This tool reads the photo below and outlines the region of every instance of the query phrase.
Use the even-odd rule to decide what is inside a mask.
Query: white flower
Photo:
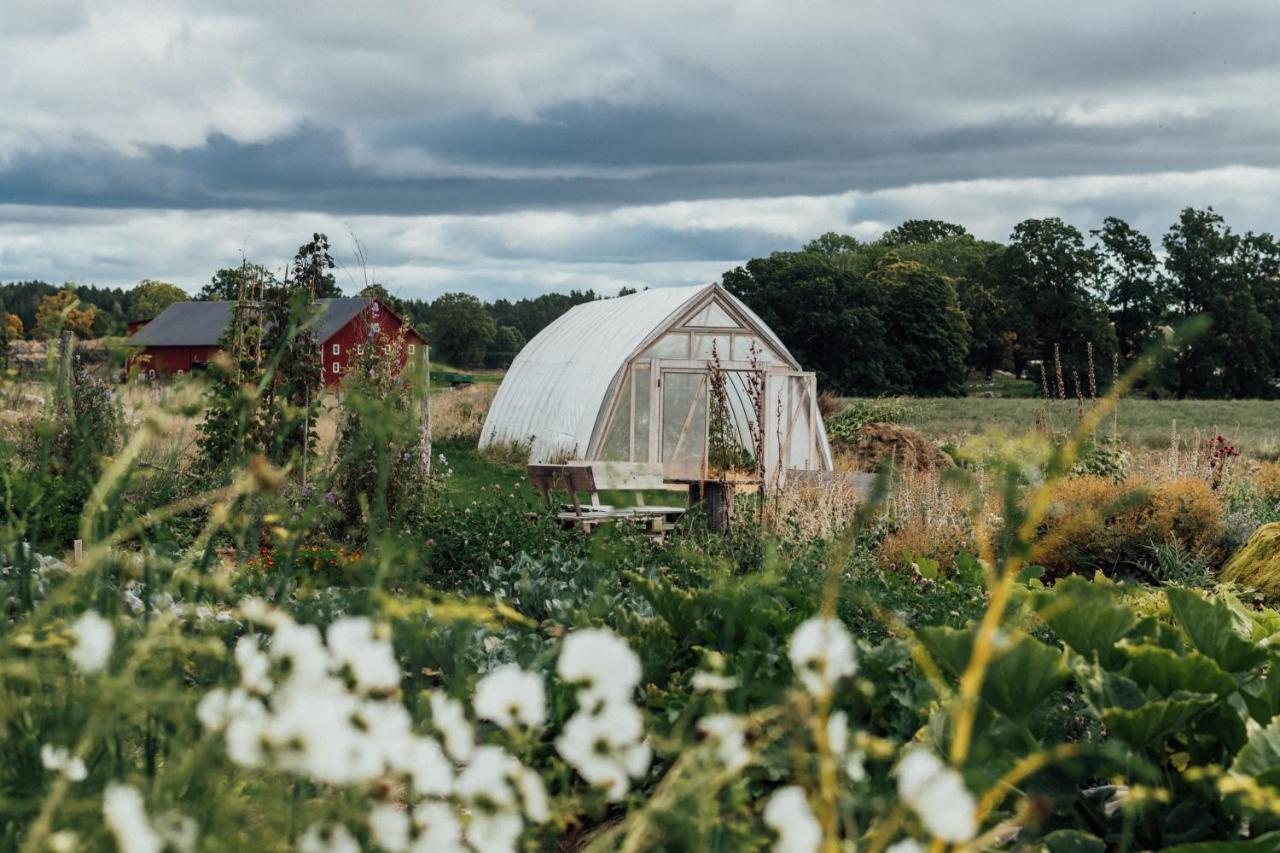
[[[377,775],[383,767],[383,753],[352,721],[361,718],[362,705],[336,678],[298,683],[291,682],[275,695],[273,712],[266,722],[262,735],[264,740],[271,745],[277,763],[281,768],[333,784],[341,785],[367,780]]]
[[[640,659],[621,638],[608,629],[583,629],[571,633],[565,638],[557,664],[557,674],[567,682],[582,685],[585,689],[579,692],[580,704],[585,705],[596,700],[622,699],[629,700],[642,675]]]
[[[864,753],[859,750],[853,750],[848,754],[845,764],[845,770],[851,780],[856,783],[864,781],[867,777],[866,770],[864,764],[865,757]]]
[[[178,812],[170,811],[157,816],[153,822],[154,828],[164,842],[171,848],[181,853],[190,853],[195,849],[198,839],[198,827],[193,819]]]
[[[445,749],[454,760],[464,762],[468,760],[474,748],[474,733],[470,723],[467,719],[462,704],[448,695],[434,690],[430,695],[430,706],[433,726],[442,736]]]
[[[925,853],[926,848],[916,840],[912,839],[905,839],[897,842],[886,848],[885,853]]]
[[[253,622],[274,627],[289,618],[273,608],[262,598],[254,596],[240,600],[239,609],[245,618]]]
[[[550,819],[550,811],[548,806],[546,790],[541,778],[537,772],[519,764],[515,774],[514,781],[523,805],[526,817],[533,823],[543,823]]]
[[[647,771],[651,755],[648,745],[640,741],[643,733],[643,723],[639,713],[632,705],[614,702],[605,704],[597,714],[579,712],[570,719],[555,742],[557,751],[588,783],[604,787],[609,800],[620,801],[628,791],[630,777],[638,777]]]
[[[750,762],[751,754],[746,745],[745,724],[741,718],[728,714],[715,714],[702,718],[697,725],[698,731],[714,740],[716,744],[718,757],[728,770],[737,770],[743,768]]]
[[[423,795],[446,796],[451,792],[454,780],[453,768],[440,745],[434,738],[423,736],[412,736],[399,758],[391,763],[394,768],[409,775],[416,793]]]
[[[840,758],[845,754],[848,748],[848,732],[847,714],[843,711],[836,711],[829,716],[827,728],[828,746],[833,755]]]
[[[297,848],[300,853],[361,853],[361,848],[356,840],[345,826],[339,824],[327,827],[312,824],[299,840]]]
[[[418,834],[411,849],[415,853],[452,853],[463,850],[461,824],[453,809],[442,803],[428,802],[418,804],[413,811],[413,822]]]
[[[516,795],[511,785],[511,780],[520,766],[519,762],[499,746],[485,745],[477,748],[468,764],[458,777],[455,787],[456,793],[463,798],[479,804],[489,809],[510,809],[516,805]]]
[[[779,853],[811,853],[818,850],[822,840],[821,827],[812,812],[803,789],[794,785],[781,788],[773,793],[766,805],[763,814],[763,822],[779,836],[774,848]]]
[[[857,670],[852,641],[845,627],[838,620],[821,617],[813,617],[800,625],[791,637],[788,652],[793,668],[804,687],[811,693],[816,695],[828,690],[841,678],[853,675]]]
[[[79,837],[75,832],[68,830],[62,830],[52,834],[48,840],[47,845],[52,853],[74,853],[82,848],[79,842]]]
[[[328,646],[338,662],[349,667],[355,679],[358,688],[365,691],[393,690],[399,687],[402,675],[390,642],[374,638],[373,626],[369,619],[362,617],[348,617],[336,621],[328,627],[327,636]]]
[[[69,656],[73,663],[84,673],[95,673],[105,668],[110,656],[114,640],[114,629],[111,622],[101,616],[94,610],[87,610],[71,627],[76,643]]]
[[[899,795],[918,815],[931,834],[946,841],[959,842],[971,839],[977,832],[975,816],[976,801],[965,786],[963,778],[956,770],[946,765],[926,749],[917,748],[909,751],[899,764],[896,771]]]
[[[238,640],[235,649],[235,656],[240,672],[242,686],[250,691],[261,694],[269,693],[273,687],[269,677],[270,659],[261,649],[256,638],[248,634]]]
[[[107,826],[113,835],[121,853],[161,853],[163,841],[151,825],[145,810],[141,794],[133,786],[113,783],[108,785],[104,793],[103,814]]]
[[[46,744],[41,747],[41,758],[43,766],[49,770],[61,773],[73,782],[83,781],[87,776],[87,768],[81,758],[71,756],[67,749]]]
[[[314,625],[299,625],[284,617],[277,624],[269,646],[269,655],[273,659],[287,662],[289,666],[288,677],[290,682],[297,683],[316,681],[326,678],[329,667],[329,655],[323,644],[319,630]]]
[[[546,712],[545,688],[541,677],[523,670],[516,664],[507,664],[496,668],[477,683],[473,703],[474,711],[479,718],[489,720],[507,729],[517,723],[531,727],[541,726],[545,720]]]
[[[691,680],[691,686],[697,692],[725,692],[738,687],[739,679],[700,670],[695,673]]]
[[[470,815],[466,831],[467,842],[474,850],[486,853],[505,853],[505,851],[514,851],[523,827],[523,822],[517,814],[506,812],[488,813],[476,812]]]
[[[370,809],[368,821],[373,842],[390,853],[401,853],[408,848],[410,837],[410,816],[394,804],[386,803],[377,803]]]

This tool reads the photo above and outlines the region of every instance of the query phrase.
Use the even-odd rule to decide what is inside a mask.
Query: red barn
[[[388,354],[393,351],[392,343],[403,335],[403,345],[399,352],[400,366],[419,363],[424,354],[425,341],[411,325],[373,297],[320,299],[316,301],[321,313],[313,327],[322,352],[322,374],[326,385],[332,387],[339,383],[352,357],[363,353],[366,346],[382,347]],[[144,349],[130,361],[139,365],[146,376],[176,375],[203,370],[219,349],[219,341],[230,320],[233,303],[222,301],[175,302],[129,338],[128,343]]]

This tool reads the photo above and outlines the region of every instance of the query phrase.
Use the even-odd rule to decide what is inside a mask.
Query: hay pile
[[[927,471],[954,466],[954,461],[927,438],[917,431],[892,423],[877,422],[864,425],[855,431],[851,437],[833,439],[833,449],[847,468],[859,471],[876,472],[887,457],[892,457],[895,469],[911,471]]]

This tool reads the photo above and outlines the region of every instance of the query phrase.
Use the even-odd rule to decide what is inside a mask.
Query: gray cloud
[[[36,274],[119,281],[164,274],[190,280],[194,268],[169,257],[154,235],[112,230],[116,244],[84,254],[66,242],[78,218],[105,235],[95,210],[140,227],[201,228],[206,245],[241,246],[251,222],[272,254],[285,251],[284,225],[362,222],[370,249],[424,293],[449,283],[498,293],[588,282],[677,283],[677,266],[727,263],[796,243],[825,227],[871,230],[908,216],[951,216],[980,231],[1006,222],[1014,210],[1059,212],[1086,228],[1115,212],[1159,233],[1181,205],[1215,203],[1238,211],[1241,227],[1272,228],[1274,212],[1251,185],[1187,180],[1245,166],[1267,176],[1280,165],[1276,4],[1090,0],[1071,5],[800,0],[785,5],[732,2],[497,4],[472,0],[401,0],[377,4],[180,0],[161,9],[145,0],[10,0],[0,35],[0,204],[0,279]],[[716,226],[681,221],[682,202],[715,211]],[[792,210],[795,222],[761,225],[754,212]],[[413,235],[430,234],[430,245],[402,246]],[[832,214],[833,197],[857,208]],[[821,217],[793,212],[809,202]]]

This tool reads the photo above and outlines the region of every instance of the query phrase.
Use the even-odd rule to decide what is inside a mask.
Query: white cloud
[[[610,294],[622,286],[665,286],[709,281],[751,257],[797,246],[832,229],[872,240],[887,227],[913,217],[941,218],[963,224],[980,237],[1003,240],[1024,217],[1059,215],[1083,230],[1099,226],[1104,216],[1119,215],[1157,239],[1185,206],[1214,205],[1236,229],[1270,230],[1280,216],[1280,169],[1236,168],[1120,176],[1092,175],[1069,178],[979,180],[917,185],[874,192],[852,192],[823,196],[707,200],[595,210],[526,211],[478,216],[336,216],[319,212],[102,210],[0,205],[0,280],[35,277],[55,281],[70,278],[102,285],[129,285],[146,276],[174,281],[191,291],[199,288],[216,268],[237,264],[242,254],[270,266],[283,266],[303,239],[318,229],[331,235],[343,266],[338,282],[351,290],[360,287],[364,276],[351,259],[349,229],[368,247],[372,277],[405,296],[429,298],[449,290],[465,290],[490,298],[589,288]]]

